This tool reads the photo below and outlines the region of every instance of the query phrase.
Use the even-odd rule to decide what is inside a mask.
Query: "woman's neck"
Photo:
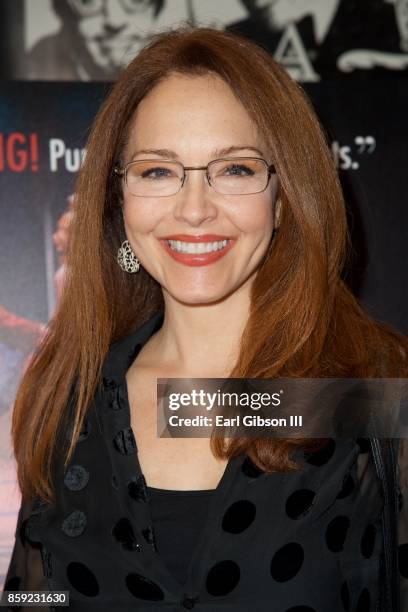
[[[249,299],[239,299],[239,294],[235,293],[230,298],[219,303],[194,305],[184,304],[168,299],[165,303],[165,314],[162,327],[156,332],[145,346],[139,362],[148,367],[153,367],[157,363],[161,369],[171,372],[183,372],[183,376],[196,377],[227,377],[234,366],[239,355],[240,340],[248,319],[250,304]]]

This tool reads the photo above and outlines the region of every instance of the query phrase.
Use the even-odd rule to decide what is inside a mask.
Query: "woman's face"
[[[249,195],[221,195],[209,186],[204,171],[188,171],[184,185],[177,194],[164,197],[149,197],[135,196],[123,185],[125,231],[128,239],[141,264],[162,287],[165,299],[169,294],[174,299],[187,304],[207,304],[222,300],[234,292],[248,290],[271,239],[274,226],[274,214],[277,189],[277,177],[273,174],[265,191]],[[171,75],[154,88],[140,103],[135,115],[123,159],[125,164],[134,160],[151,159],[158,160],[173,159],[187,166],[206,166],[210,161],[227,155],[219,151],[228,150],[227,156],[251,156],[260,157],[273,164],[265,143],[247,112],[226,84],[219,77]],[[177,240],[177,235],[183,235],[181,242],[191,242],[193,237],[208,235],[206,243],[230,239],[226,248],[219,251],[216,259],[212,255],[197,266],[189,256],[172,254],[164,237]]]

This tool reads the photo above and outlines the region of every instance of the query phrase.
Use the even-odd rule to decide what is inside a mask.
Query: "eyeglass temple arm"
[[[125,170],[115,167],[114,170],[115,174],[119,175],[120,176],[124,176],[125,172]]]

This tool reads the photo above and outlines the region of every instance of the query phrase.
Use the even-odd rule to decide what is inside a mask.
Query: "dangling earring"
[[[128,240],[125,240],[122,244],[117,253],[117,259],[118,263],[122,269],[126,272],[131,273],[135,273],[139,271],[140,263],[132,249]]]

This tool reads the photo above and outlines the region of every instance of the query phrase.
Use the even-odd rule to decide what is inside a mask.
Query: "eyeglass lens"
[[[208,174],[210,185],[220,194],[248,194],[260,192],[266,188],[268,181],[268,169],[266,163],[262,160],[254,158],[234,158],[236,159],[215,160],[208,165]],[[139,160],[128,165],[126,172],[126,180],[128,189],[133,195],[142,196],[164,196],[173,195],[179,191],[183,183],[184,171],[183,166],[177,162],[157,160]]]

